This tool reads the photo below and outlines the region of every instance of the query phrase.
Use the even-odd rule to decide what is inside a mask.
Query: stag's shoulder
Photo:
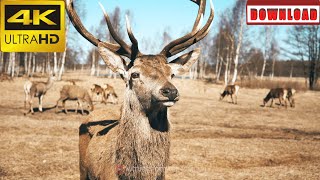
[[[82,122],[82,128],[86,128],[87,129],[83,129],[92,136],[96,135],[101,136],[106,134],[117,126],[120,118],[120,107],[111,105],[110,106],[106,106],[105,108],[94,110],[85,121]],[[81,126],[80,129],[81,131]]]

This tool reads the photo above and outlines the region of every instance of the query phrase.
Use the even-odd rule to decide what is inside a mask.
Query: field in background
[[[175,106],[170,109],[172,128],[172,135],[170,163],[167,173],[167,179],[291,179],[320,179],[320,92],[300,91],[296,96],[296,108],[277,108],[261,107],[262,100],[268,91],[267,89],[251,89],[241,88],[238,100],[238,105],[231,104],[228,96],[222,101],[218,101],[219,95],[223,87],[200,81],[175,79],[175,83],[180,92],[181,99]],[[70,112],[67,116],[63,113],[56,114],[53,108],[59,96],[59,91],[64,84],[70,84],[66,81],[57,82],[48,92],[44,99],[45,112],[24,116],[23,103],[24,97],[23,88],[24,78],[18,78],[11,82],[0,82],[0,93],[0,179],[79,179],[78,162],[78,128],[81,121],[88,117]],[[113,79],[90,77],[75,73],[68,73],[63,80],[75,79],[77,84],[89,89],[92,83],[102,84],[109,83],[115,87],[121,101],[123,97],[124,83],[119,79]],[[95,109],[105,109],[106,114],[111,105],[105,105],[97,103]],[[75,109],[76,102],[67,102],[68,109]]]

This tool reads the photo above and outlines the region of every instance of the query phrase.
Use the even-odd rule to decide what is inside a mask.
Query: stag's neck
[[[117,142],[117,147],[116,160],[118,164],[134,168],[151,168],[144,171],[128,171],[125,176],[140,177],[143,179],[156,179],[164,174],[164,166],[166,168],[169,157],[169,149],[170,145],[169,132],[169,122],[167,116],[167,108],[154,108],[150,110],[144,110],[134,93],[130,91],[126,91],[125,98],[118,130],[119,130],[119,134]]]
[[[167,107],[154,106],[150,108],[146,109],[142,106],[134,92],[127,90],[125,94],[124,102],[119,126],[128,126],[131,130],[135,130],[145,135],[146,138],[153,134],[165,134],[169,132],[170,128],[168,117],[168,111]]]

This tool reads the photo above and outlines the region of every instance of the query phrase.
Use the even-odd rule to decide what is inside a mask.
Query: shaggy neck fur
[[[116,164],[125,168],[123,172],[119,176],[120,178],[137,179],[164,179],[165,168],[168,164],[170,143],[169,134],[170,127],[167,115],[167,107],[152,107],[148,109],[144,109],[133,91],[127,88],[119,126],[119,132],[116,148]]]

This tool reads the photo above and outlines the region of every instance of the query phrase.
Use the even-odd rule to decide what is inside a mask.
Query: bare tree
[[[270,57],[268,57],[270,49],[271,42],[272,38],[271,36],[272,34],[272,30],[270,26],[265,26],[264,29],[265,36],[264,49],[264,59],[261,72],[260,79],[263,79],[265,72],[267,60]]]
[[[280,52],[279,47],[276,40],[274,39],[276,38],[273,38],[271,44],[270,53],[270,57],[272,61],[272,67],[271,76],[272,80],[274,78],[275,66],[276,61]]]
[[[8,72],[10,73],[11,77],[14,77],[15,73],[16,58],[16,53],[15,52],[11,52],[10,55],[10,60],[11,64],[10,69]]]
[[[242,47],[243,36],[245,23],[245,15],[246,5],[246,1],[242,0],[238,0],[235,4],[235,5],[232,12],[233,16],[232,21],[234,21],[233,24],[233,29],[235,38],[236,36],[235,41],[236,41],[234,45],[236,45],[235,50],[235,56],[233,60],[234,62],[234,66],[233,77],[231,81],[232,84],[234,84],[237,79],[238,73],[238,67],[239,61],[240,51]]]
[[[68,31],[70,22],[69,20],[66,24],[66,29],[65,33],[67,34],[65,34],[66,38],[65,36],[66,41],[66,45],[65,50],[62,55],[61,60],[61,64],[58,76],[58,78],[59,82],[62,78],[62,75],[64,71],[65,66],[65,62],[67,50],[68,40],[67,42],[68,35]]]
[[[308,74],[306,74],[306,77],[308,77],[309,83],[309,87],[312,91],[314,89],[317,83],[318,78],[320,71],[320,27],[316,25],[312,26],[293,26],[288,33],[289,35],[288,39],[286,41],[292,48],[292,50],[288,53],[290,53],[298,59],[302,60],[307,59],[308,61]]]

